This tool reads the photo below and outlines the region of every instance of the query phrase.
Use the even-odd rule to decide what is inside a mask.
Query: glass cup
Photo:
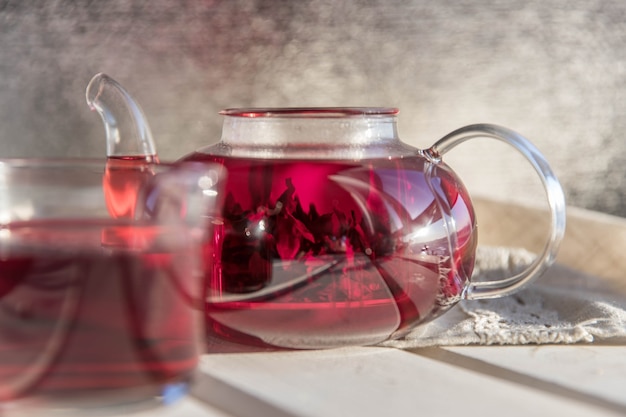
[[[0,402],[0,412],[4,415],[25,415],[88,414],[87,410],[109,411],[121,414],[129,410],[171,403],[187,391],[203,348],[203,314],[198,302],[202,289],[202,253],[210,242],[211,218],[219,196],[220,172],[211,165],[183,164],[175,167],[165,164],[155,165],[140,159],[121,161],[60,160],[0,160]]]

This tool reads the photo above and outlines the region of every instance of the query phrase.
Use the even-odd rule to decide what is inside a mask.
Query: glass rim
[[[247,118],[335,118],[358,117],[391,117],[395,116],[399,113],[399,109],[394,107],[274,107],[252,107],[248,108],[228,108],[220,111],[219,114],[225,116]]]

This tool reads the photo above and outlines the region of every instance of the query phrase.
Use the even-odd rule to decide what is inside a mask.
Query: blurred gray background
[[[399,0],[342,1],[330,0],[254,0],[138,1],[0,0],[0,157],[35,156],[104,157],[104,132],[98,117],[85,105],[84,90],[93,74],[104,71],[125,86],[142,105],[151,125],[162,160],[171,160],[219,139],[221,120],[216,112],[225,107],[256,106],[393,106],[401,108],[399,127],[402,140],[418,147],[429,147],[437,138],[465,124],[487,122],[508,126],[532,140],[546,155],[563,184],[570,204],[626,217],[626,143],[623,136],[626,125],[626,3],[622,0],[531,0],[527,1]],[[541,187],[532,170],[516,152],[496,141],[479,140],[455,149],[446,160],[460,174],[473,194],[533,205],[542,199]]]

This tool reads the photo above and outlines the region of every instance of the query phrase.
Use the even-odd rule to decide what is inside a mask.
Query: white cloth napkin
[[[562,344],[589,342],[626,343],[626,295],[618,293],[603,280],[557,264],[551,267],[544,275],[515,294],[497,299],[460,302],[457,306],[434,321],[416,329],[402,339],[385,342],[381,345],[403,348],[478,344],[483,345]],[[532,261],[534,255],[524,250],[490,247],[478,249],[475,279],[480,280],[497,279],[510,276]]]

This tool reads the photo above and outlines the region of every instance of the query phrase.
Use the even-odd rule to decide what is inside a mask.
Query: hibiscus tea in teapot
[[[227,335],[242,334],[253,336],[261,328],[263,342],[283,346],[303,332],[318,334],[320,346],[323,339],[332,340],[350,335],[351,343],[361,344],[374,338],[385,340],[395,332],[402,332],[418,321],[447,308],[446,298],[458,299],[465,285],[463,275],[453,271],[472,271],[476,242],[474,217],[465,188],[448,172],[436,172],[442,179],[435,185],[438,192],[459,218],[457,245],[451,253],[443,220],[432,215],[440,210],[424,175],[424,158],[371,159],[358,161],[290,159],[268,160],[248,158],[215,157],[196,152],[186,160],[219,162],[227,169],[229,177],[224,198],[221,256],[207,281],[207,314],[214,331]],[[402,231],[409,226],[423,230],[424,236],[419,245],[406,239]]]

